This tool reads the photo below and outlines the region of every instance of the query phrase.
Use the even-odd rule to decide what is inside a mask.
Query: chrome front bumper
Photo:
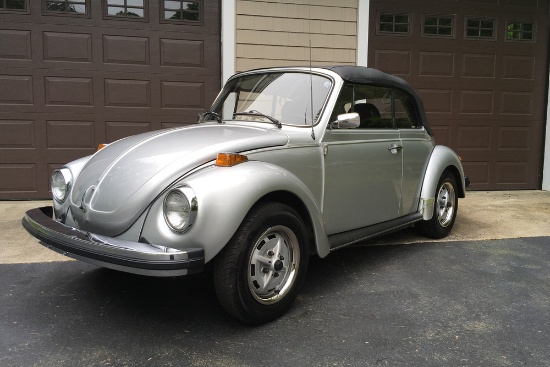
[[[199,248],[185,249],[178,249],[146,243],[134,242],[98,235],[67,226],[52,219],[52,206],[30,209],[22,220],[23,227],[32,235],[38,239],[41,244],[64,255],[93,264],[122,271],[143,275],[165,277],[186,275],[201,272],[204,265],[204,250]]]

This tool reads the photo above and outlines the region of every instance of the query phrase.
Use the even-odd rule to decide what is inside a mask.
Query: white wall
[[[222,15],[221,16],[221,24],[222,62],[221,68],[222,72],[222,86],[227,80],[227,79],[235,73],[235,54],[236,44],[235,40],[236,28],[236,9],[235,0],[223,0],[221,3],[222,7],[221,8]]]
[[[368,54],[369,23],[370,0],[358,0],[358,11],[357,18],[358,22],[357,37],[357,66],[367,66]]]

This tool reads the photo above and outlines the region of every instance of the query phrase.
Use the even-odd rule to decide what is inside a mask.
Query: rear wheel
[[[428,237],[436,239],[445,237],[450,233],[455,221],[458,209],[458,204],[457,185],[454,176],[448,171],[444,171],[439,180],[435,194],[434,211],[432,218],[430,220],[418,222],[416,226],[420,233]]]
[[[288,310],[296,297],[305,277],[309,258],[308,253],[306,228],[298,214],[289,206],[278,203],[266,203],[252,209],[230,241],[216,259],[214,266],[214,279],[216,292],[222,306],[231,315],[242,321],[253,324],[261,324],[275,319]]]

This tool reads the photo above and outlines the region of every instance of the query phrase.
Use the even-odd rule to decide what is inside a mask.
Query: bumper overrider
[[[22,222],[25,229],[32,235],[37,238],[42,245],[64,255],[93,264],[122,271],[143,275],[165,277],[187,275],[201,272],[204,265],[204,250],[200,248],[177,249],[148,243],[134,242],[103,236],[80,230],[63,224],[52,219],[53,208],[50,206],[28,210]]]

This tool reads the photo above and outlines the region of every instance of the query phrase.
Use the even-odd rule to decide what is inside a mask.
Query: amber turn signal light
[[[99,144],[97,150],[98,151],[102,149],[108,145],[109,144],[106,144],[102,143],[104,144]]]
[[[216,161],[216,165],[222,167],[229,167],[248,161],[248,157],[244,155],[233,153],[218,153]]]

